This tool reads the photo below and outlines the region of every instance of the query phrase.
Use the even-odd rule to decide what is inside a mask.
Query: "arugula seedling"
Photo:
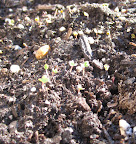
[[[44,84],[45,86],[48,81],[49,83],[49,77],[48,79],[47,75],[43,75],[42,78],[37,79],[42,82],[42,89],[44,89]]]
[[[77,62],[76,64],[72,59],[70,62],[69,60],[69,65],[71,66],[70,73],[75,65],[76,66],[77,66]]]
[[[54,69],[53,67],[52,72],[52,77],[53,75],[58,73],[58,69],[56,68]]]
[[[44,66],[45,71],[46,69],[46,73],[49,77],[48,71],[47,71],[49,67],[48,63],[47,65],[46,63]]]
[[[83,76],[85,73],[85,67],[89,67],[90,66],[89,61],[85,61],[82,65],[81,63],[81,66],[83,70]]]
[[[80,91],[86,89],[84,88],[83,88],[81,84],[79,84],[77,85],[78,93],[79,95],[80,93]]]

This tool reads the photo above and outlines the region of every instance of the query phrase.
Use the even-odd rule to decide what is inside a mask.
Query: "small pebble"
[[[50,102],[47,100],[45,100],[45,104],[48,105],[50,105]]]
[[[16,26],[20,29],[24,29],[24,26],[21,24],[19,24]]]
[[[27,16],[26,15],[25,19],[27,22],[31,22],[31,19]]]
[[[94,65],[98,68],[102,70],[103,68],[103,63],[98,60],[95,59],[92,61]]]
[[[23,12],[26,12],[28,10],[26,6],[23,6],[22,9]]]
[[[122,119],[120,120],[119,121],[119,126],[125,130],[128,130],[126,129],[130,128],[130,124],[129,123],[128,124],[126,120]]]
[[[0,50],[0,54],[4,53],[2,52],[4,51]]]
[[[115,12],[119,12],[119,8],[117,6],[114,10]]]
[[[127,19],[124,17],[119,17],[119,20],[124,21]]]
[[[18,73],[20,70],[20,66],[18,65],[11,65],[10,70],[12,73]]]
[[[36,59],[42,59],[46,54],[47,56],[48,51],[49,53],[50,47],[49,45],[45,45],[41,47],[36,51],[34,52]]]
[[[127,135],[132,135],[132,128],[131,128],[129,123],[126,123],[128,122],[122,119],[120,121],[119,119],[119,124],[121,135],[124,135],[125,137],[125,133]]]
[[[62,26],[62,27],[59,28],[59,31],[62,32],[66,30],[66,28]]]
[[[127,9],[122,9],[121,11],[122,13],[126,13],[127,11]]]
[[[90,44],[94,44],[95,41],[94,41],[93,37],[88,37],[88,40]]]
[[[29,120],[25,122],[25,127],[28,128],[33,128],[33,122],[30,120]]]
[[[31,90],[31,92],[35,92],[36,91],[36,87],[32,87]]]
[[[14,50],[21,50],[22,49],[19,45],[15,45],[13,46]]]
[[[133,129],[133,134],[136,138],[136,125]]]
[[[79,74],[83,69],[81,66],[77,66],[76,69]]]
[[[9,12],[13,12],[13,9],[9,8]]]

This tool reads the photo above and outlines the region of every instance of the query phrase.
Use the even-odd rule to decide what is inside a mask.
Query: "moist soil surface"
[[[91,0],[88,3],[76,0],[77,1],[70,0],[66,1],[62,0],[43,0],[39,1],[35,0],[23,0],[21,1],[15,0],[0,1],[0,144],[28,144],[32,143],[47,144],[130,144],[136,143],[136,130],[133,129],[136,125],[136,33],[136,1],[132,0],[117,1]],[[43,52],[40,53],[40,59],[36,57],[39,48],[48,44],[50,48],[43,58]],[[118,124],[121,119],[125,120],[129,126],[124,126],[121,131],[121,125]],[[38,80],[44,75],[47,75],[45,84]],[[47,69],[43,68],[46,63],[49,67]],[[18,71],[18,67],[13,67],[17,65],[21,69]],[[70,64],[73,59],[74,65]]]

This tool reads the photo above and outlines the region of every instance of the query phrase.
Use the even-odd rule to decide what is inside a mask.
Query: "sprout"
[[[35,21],[39,23],[39,16],[37,16],[36,18],[35,16]]]
[[[41,25],[43,23],[39,21],[41,20],[40,19],[38,15],[36,18],[35,16],[35,21],[39,24],[37,25]]]
[[[54,69],[53,67],[52,71],[52,75],[57,74],[58,73],[58,69],[56,68]]]
[[[47,64],[46,65],[45,63],[44,68],[46,71],[49,67],[49,65]]]
[[[78,32],[77,31],[73,31],[73,34],[77,40]]]
[[[49,82],[49,77],[48,79],[47,75],[43,75],[42,78],[37,79],[42,82],[42,89],[44,89],[44,85],[48,82]]]
[[[85,67],[89,67],[90,66],[89,61],[85,61],[82,65],[81,63],[81,66],[83,70],[83,76],[85,73]]]
[[[79,95],[80,93],[80,91],[86,89],[84,88],[83,88],[81,84],[79,84],[77,85],[78,93]]]
[[[85,67],[89,67],[89,61],[85,61],[84,64]]]
[[[110,66],[107,64],[106,65],[105,63],[104,68],[107,72]]]
[[[70,73],[75,65],[76,67],[77,65],[78,64],[73,62],[75,61],[72,60],[70,62],[69,60],[69,65],[71,66]]]
[[[49,77],[48,79],[47,75],[43,75],[41,79],[40,77],[38,80],[45,84],[45,83],[49,82]]]
[[[7,18],[6,17],[5,22],[8,22],[9,25],[14,26],[15,21],[13,20],[15,19],[11,19]]]
[[[50,65],[46,64],[45,63],[44,68],[46,71],[47,76],[49,76],[48,71],[47,71],[49,67],[49,66]]]

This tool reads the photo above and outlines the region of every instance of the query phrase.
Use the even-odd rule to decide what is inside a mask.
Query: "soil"
[[[123,119],[127,121],[132,129],[136,126],[136,39],[136,0],[122,0],[118,1],[98,0],[83,1],[63,0],[20,0],[4,0],[0,2],[0,144],[28,144],[32,143],[47,144],[125,144],[132,144],[136,142],[136,132],[132,131],[128,134],[122,135],[120,132],[119,120]],[[34,56],[38,49],[45,45],[49,45],[50,49],[42,59],[38,59]],[[38,79],[47,74],[49,81],[45,84],[41,83]],[[85,73],[81,67],[85,61],[89,61],[89,66],[85,67]],[[18,65],[21,69],[16,72],[10,68],[14,65]],[[68,63],[73,60],[77,65],[72,68]],[[45,64],[50,65],[47,70],[43,69]],[[84,44],[80,41],[83,37],[86,39]],[[74,32],[80,33],[81,31],[84,33],[76,35]],[[52,72],[53,69],[57,69],[57,73]],[[90,49],[91,53],[87,51]]]

